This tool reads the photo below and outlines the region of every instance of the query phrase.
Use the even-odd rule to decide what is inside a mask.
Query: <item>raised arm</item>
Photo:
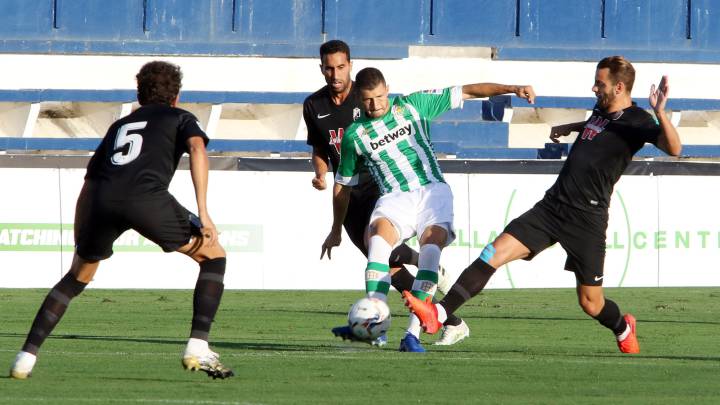
[[[204,141],[202,137],[198,136],[193,136],[186,141],[188,149],[191,176],[195,191],[198,214],[203,227],[201,231],[205,237],[207,246],[214,246],[217,242],[218,238],[218,234],[215,226],[209,215],[207,207],[207,192],[208,182],[209,162]]]
[[[462,86],[463,99],[479,98],[484,97],[488,97],[505,94],[514,94],[519,97],[528,100],[528,104],[534,104],[535,94],[532,86],[526,85],[510,85],[491,83],[476,83]]]
[[[321,259],[323,258],[325,253],[327,252],[328,258],[331,259],[331,250],[332,248],[340,245],[341,239],[342,225],[347,214],[351,191],[351,187],[336,183],[335,184],[333,190],[333,222],[331,230],[322,246]]]
[[[658,86],[652,85],[651,87],[649,99],[650,106],[652,107],[662,131],[658,138],[656,146],[669,155],[674,156],[679,156],[682,149],[682,145],[677,131],[665,113],[665,107],[669,92],[669,81],[668,76],[663,76]]]

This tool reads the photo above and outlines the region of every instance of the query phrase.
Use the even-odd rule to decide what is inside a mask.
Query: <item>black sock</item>
[[[465,269],[447,294],[439,303],[445,308],[448,317],[467,301],[482,291],[489,280],[495,272],[495,269],[480,258],[478,258]]]
[[[193,303],[193,314],[191,332],[190,337],[208,341],[209,332],[220,303],[224,288],[224,276],[226,265],[226,258],[222,257],[221,258],[209,259],[200,263],[200,270],[194,292]]]
[[[72,273],[67,273],[48,293],[35,318],[22,349],[23,351],[34,354],[38,353],[40,347],[46,338],[53,330],[59,322],[66,310],[71,300],[83,291],[87,284],[77,281]]]
[[[607,328],[612,330],[614,334],[619,335],[623,333],[627,328],[627,324],[619,309],[618,305],[613,301],[606,298],[604,306],[598,315],[594,317],[598,322]]]
[[[448,313],[446,321],[442,324],[445,326],[457,326],[461,324],[462,323],[462,319],[458,317],[451,313]]]
[[[418,265],[419,256],[418,252],[411,248],[406,244],[401,244],[392,251],[390,256],[389,263],[391,268],[400,267],[405,264],[409,264],[414,266]]]
[[[405,267],[401,265],[399,269],[391,275],[391,285],[399,292],[408,291],[412,291],[412,288],[415,278]]]

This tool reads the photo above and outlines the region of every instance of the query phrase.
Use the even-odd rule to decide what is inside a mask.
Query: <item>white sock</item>
[[[368,265],[365,272],[366,292],[368,297],[380,299],[386,302],[388,293],[391,283],[391,279],[388,262],[393,247],[382,237],[378,235],[373,235],[368,242]]]
[[[419,319],[415,314],[411,314],[409,318],[409,324],[407,329],[406,332],[413,335],[417,338],[419,339],[420,334],[421,330],[421,324]]]
[[[437,280],[438,274],[437,275],[441,253],[441,249],[439,246],[432,244],[426,244],[420,247],[419,254],[418,272],[415,280],[413,284],[412,290],[415,291],[432,296],[434,296],[437,289],[437,283],[434,281]]]
[[[27,373],[32,371],[37,359],[36,355],[24,351],[20,351],[17,355],[14,362],[13,366],[13,370]]]
[[[447,314],[445,308],[441,305],[437,304],[434,304],[437,310],[438,316],[438,320],[441,324],[445,322],[447,319]]]
[[[622,341],[626,339],[627,337],[631,332],[631,327],[629,323],[628,323],[626,327],[625,331],[618,335],[616,335],[617,341]]]
[[[209,348],[208,342],[204,340],[195,338],[189,338],[186,348],[186,353],[191,353],[195,354],[208,352]]]

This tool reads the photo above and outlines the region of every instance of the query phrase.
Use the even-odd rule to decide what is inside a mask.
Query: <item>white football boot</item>
[[[10,371],[10,377],[14,379],[26,379],[31,377],[32,370],[35,364],[37,359],[36,355],[26,352],[20,351],[17,355],[13,364]]]
[[[218,354],[209,349],[206,342],[199,339],[195,339],[191,338],[186,347],[182,360],[183,367],[187,370],[194,371],[201,370],[214,379],[218,378],[223,379],[234,376],[233,371],[225,366],[220,362]]]
[[[441,337],[439,340],[434,343],[434,345],[445,346],[453,345],[459,342],[470,336],[470,332],[469,328],[463,319],[460,324],[456,326],[448,325],[443,327]]]

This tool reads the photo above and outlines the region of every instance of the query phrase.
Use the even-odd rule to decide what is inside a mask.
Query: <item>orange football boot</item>
[[[630,333],[621,341],[617,341],[617,345],[621,352],[631,354],[635,354],[640,353],[640,347],[637,339],[636,330],[636,320],[633,315],[627,314],[623,317],[630,328]]]
[[[432,298],[427,296],[424,302],[407,291],[403,291],[402,294],[405,300],[405,305],[418,317],[425,332],[429,334],[435,334],[442,326],[438,319],[438,314],[436,306],[432,302]]]

